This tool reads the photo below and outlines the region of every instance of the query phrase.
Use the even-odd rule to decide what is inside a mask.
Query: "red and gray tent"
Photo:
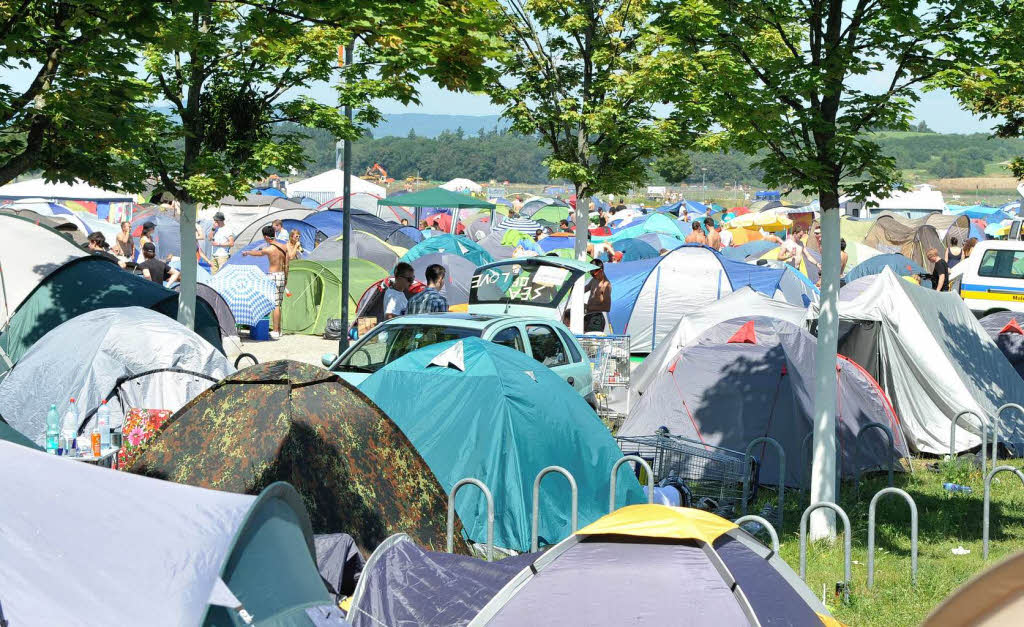
[[[1017,372],[1024,379],[1024,314],[1017,312],[1004,311],[990,314],[979,320],[982,326]]]
[[[663,425],[672,433],[709,445],[744,451],[751,440],[768,435],[781,443],[787,456],[785,484],[798,487],[806,481],[804,463],[807,457],[805,440],[812,427],[816,339],[801,327],[778,319],[757,316],[729,320],[712,327],[679,351],[671,364],[655,377],[619,431],[620,436],[652,435]],[[843,476],[852,478],[858,471],[888,468],[887,439],[881,430],[872,429],[864,435],[859,453],[856,448],[856,437],[867,424],[875,421],[892,429],[897,457],[910,457],[898,419],[885,393],[866,370],[841,355],[837,367],[837,436]],[[760,481],[771,484],[778,481],[778,460],[774,448],[759,446],[753,451],[762,462]]]

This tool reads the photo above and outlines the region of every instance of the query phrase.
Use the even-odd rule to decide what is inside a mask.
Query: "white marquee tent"
[[[476,193],[482,192],[482,186],[469,179],[463,178],[455,178],[439,186],[446,190],[458,192],[467,190]]]
[[[342,170],[336,168],[288,185],[288,193],[291,198],[305,197],[320,203],[323,203],[343,195],[344,191],[344,174]],[[369,193],[381,198],[386,197],[387,192],[386,188],[355,176],[351,176],[351,192],[356,193]]]
[[[102,189],[77,180],[73,184],[63,183],[50,183],[41,178],[3,185],[0,189],[0,199],[40,198],[53,201],[62,200],[100,201],[115,202],[133,202],[133,195],[126,193]]]

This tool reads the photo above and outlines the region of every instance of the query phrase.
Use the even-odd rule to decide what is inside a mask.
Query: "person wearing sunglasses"
[[[408,307],[408,301],[406,294],[415,280],[415,275],[413,267],[409,263],[399,262],[394,269],[394,277],[384,296],[384,316],[386,320],[405,315]]]

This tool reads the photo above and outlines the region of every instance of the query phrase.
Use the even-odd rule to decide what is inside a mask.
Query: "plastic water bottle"
[[[966,486],[953,483],[947,482],[943,484],[943,487],[946,491],[951,492],[972,493],[972,489],[970,486]]]
[[[52,403],[46,418],[46,436],[45,443],[47,452],[54,455],[58,454],[60,429],[60,419],[55,404]]]
[[[79,422],[76,399],[72,397],[64,417],[62,428],[61,446],[64,455],[72,457],[78,456],[77,443],[77,431]]]
[[[110,410],[105,399],[101,404],[97,411],[97,426],[100,432],[101,446],[102,449],[109,449],[111,445],[110,416]]]

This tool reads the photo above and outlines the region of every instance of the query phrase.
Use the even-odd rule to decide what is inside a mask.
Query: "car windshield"
[[[481,330],[440,325],[414,324],[391,324],[379,326],[355,345],[342,359],[336,367],[336,370],[360,372],[375,372],[384,366],[406,354],[423,347],[451,340],[480,336]]]
[[[506,304],[523,304],[556,307],[570,287],[573,280],[577,274],[565,268],[522,261],[505,264],[480,270],[472,277],[469,304],[501,303]]]

